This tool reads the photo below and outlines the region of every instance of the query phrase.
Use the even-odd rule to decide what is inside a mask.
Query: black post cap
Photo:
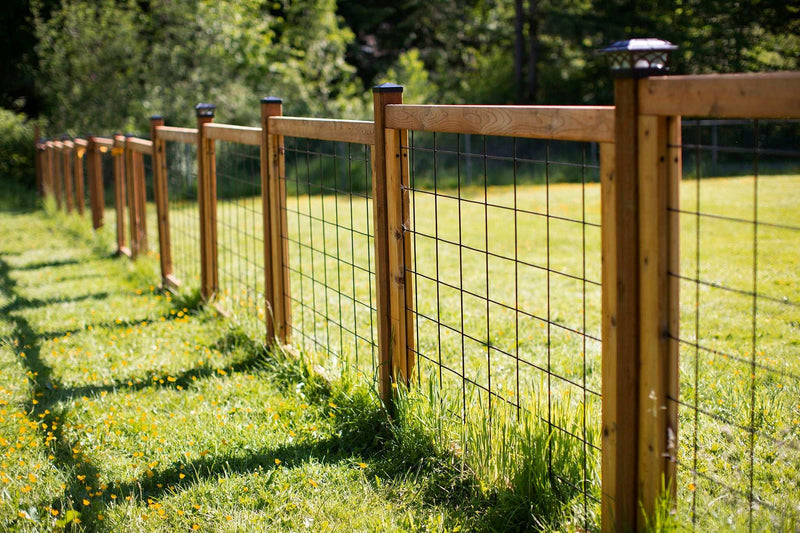
[[[277,104],[282,104],[283,102],[282,98],[271,96],[267,97],[265,97],[261,99],[261,103],[264,104],[270,103]]]
[[[157,114],[150,116],[150,121],[160,120],[164,120],[164,117],[161,115]]]
[[[196,114],[197,118],[205,117],[209,117],[213,118],[215,115],[216,105],[208,103],[199,103],[195,105]]]
[[[670,65],[670,54],[679,47],[667,41],[653,38],[645,39],[632,39],[616,42],[609,46],[598,51],[607,56],[610,68],[615,78],[642,78],[650,76],[668,74]]]
[[[373,87],[373,93],[391,93],[398,92],[402,93],[404,88],[403,86],[391,83],[384,83]]]

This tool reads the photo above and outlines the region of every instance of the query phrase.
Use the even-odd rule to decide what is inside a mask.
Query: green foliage
[[[14,112],[0,107],[0,180],[13,185],[19,193],[3,196],[4,203],[8,202],[23,203],[30,202],[31,194],[35,184],[35,142],[33,126],[24,114]]]
[[[34,2],[35,25],[38,41],[37,50],[40,60],[40,88],[49,105],[52,131],[84,134],[88,132],[129,131],[141,126],[143,121],[141,105],[143,94],[140,67],[144,52],[137,29],[138,15],[135,1],[119,2],[112,0],[66,0],[44,21],[40,2]]]

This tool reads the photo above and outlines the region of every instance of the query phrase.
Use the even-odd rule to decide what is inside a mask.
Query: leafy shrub
[[[0,108],[0,180],[15,185],[23,185],[29,189],[33,189],[35,184],[35,165],[34,160],[35,150],[33,126],[23,114]]]

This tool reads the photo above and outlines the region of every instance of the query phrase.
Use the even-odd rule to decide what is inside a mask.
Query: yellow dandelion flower
[[[279,459],[277,458],[275,459],[274,460],[274,461],[276,465],[279,465],[283,462]]]
[[[84,506],[86,506],[90,505],[90,501],[86,499],[83,499],[82,502]]]

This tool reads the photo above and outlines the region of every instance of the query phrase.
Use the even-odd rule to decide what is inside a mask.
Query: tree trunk
[[[523,0],[515,0],[515,38],[514,61],[514,75],[516,102],[521,103],[524,98],[524,91],[523,68],[525,48],[524,27],[525,15],[523,5]]]
[[[528,59],[527,101],[534,104],[537,100],[538,86],[539,85],[537,64],[538,60],[540,23],[539,16],[539,4],[538,0],[529,0],[528,25],[529,54]]]

